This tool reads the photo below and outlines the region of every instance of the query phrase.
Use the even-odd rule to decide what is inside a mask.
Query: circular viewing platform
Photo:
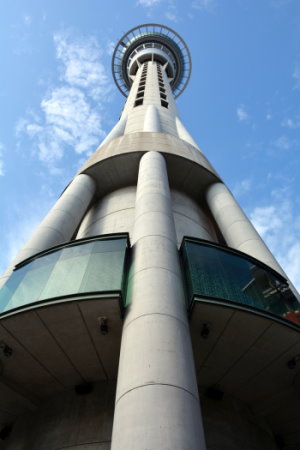
[[[188,83],[191,73],[192,62],[189,50],[183,39],[174,31],[170,28],[159,24],[144,24],[131,29],[120,39],[116,46],[112,60],[112,71],[115,82],[119,90],[124,96],[128,95],[132,82],[132,78],[136,73],[139,66],[142,62],[153,60],[165,65],[167,74],[170,80],[171,87],[176,98],[183,92]]]

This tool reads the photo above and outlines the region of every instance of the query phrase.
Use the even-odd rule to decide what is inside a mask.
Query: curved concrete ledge
[[[80,171],[93,177],[97,184],[96,191],[97,195],[102,197],[106,194],[119,188],[136,184],[138,175],[138,169],[140,160],[144,153],[149,151],[153,151],[162,153],[166,160],[170,187],[186,193],[192,198],[198,201],[204,198],[204,193],[207,187],[211,184],[220,181],[220,178],[203,154],[193,146],[182,140],[174,136],[161,133],[147,132],[139,132],[122,136],[97,149]]]
[[[300,402],[294,380],[298,370],[291,370],[286,363],[296,354],[299,343],[299,331],[269,318],[260,316],[251,312],[199,298],[196,302],[190,318],[191,335],[193,346],[198,384],[201,391],[206,393],[202,398],[202,410],[204,414],[204,428],[206,433],[208,448],[224,449],[224,440],[216,442],[217,433],[212,428],[209,434],[209,428],[220,426],[220,414],[217,421],[207,421],[206,403],[209,398],[207,389],[213,387],[224,396],[217,402],[224,414],[228,400],[232,396],[245,404],[259,425],[265,419],[270,429],[273,434],[282,436],[283,440],[294,445],[283,447],[288,449],[297,448],[300,440],[300,425],[299,408]],[[205,323],[210,323],[210,332],[207,338],[203,339],[199,333]],[[273,449],[277,447],[267,446],[265,442],[258,439],[257,444],[250,448],[261,449]],[[211,397],[215,408],[217,404],[216,400]],[[209,418],[215,414],[211,408]],[[242,412],[238,408],[239,419]],[[235,437],[239,436],[236,430]]]
[[[130,133],[112,140],[106,144],[100,146],[82,167],[80,172],[85,172],[90,167],[108,158],[126,153],[133,153],[137,151],[145,152],[148,151],[158,151],[162,153],[173,154],[185,158],[202,166],[217,176],[218,176],[216,172],[204,155],[200,152],[198,148],[182,139],[180,139],[170,134],[154,132],[138,132],[134,133]]]

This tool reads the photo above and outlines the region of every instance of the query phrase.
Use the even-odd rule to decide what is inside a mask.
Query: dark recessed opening
[[[274,438],[275,440],[275,442],[278,448],[281,449],[285,447],[285,442],[283,438],[280,434],[275,434]]]
[[[138,98],[135,102],[134,107],[139,106],[143,104],[143,98],[139,99]]]
[[[160,94],[160,98],[166,100],[167,98],[167,96],[165,94],[161,93]]]
[[[164,101],[166,100],[161,100],[161,106],[162,106],[166,108],[168,108],[168,102]]]
[[[90,383],[83,383],[75,386],[75,391],[77,395],[86,395],[93,391],[93,385]]]
[[[0,439],[2,440],[6,440],[4,439],[8,438],[11,433],[12,429],[12,425],[5,425],[0,431]]]
[[[212,387],[208,387],[205,392],[205,396],[212,399],[213,400],[220,401],[222,400],[224,396],[224,392],[222,391],[217,387],[211,386]]]
[[[166,89],[160,87],[159,89],[161,93],[165,93],[166,91]]]

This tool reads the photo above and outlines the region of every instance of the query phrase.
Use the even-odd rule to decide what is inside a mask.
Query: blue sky
[[[300,0],[132,0],[117,1],[81,0],[16,0],[9,2],[1,0],[0,28],[1,79],[0,88],[0,190],[1,273],[48,210],[82,163],[94,150],[119,117],[124,99],[114,86],[110,70],[112,49],[122,34],[136,25],[149,22],[162,23],[175,29],[186,41],[192,54],[193,68],[189,85],[178,101],[182,119],[192,135],[236,197],[295,284],[300,290],[300,202],[299,167],[300,135]]]

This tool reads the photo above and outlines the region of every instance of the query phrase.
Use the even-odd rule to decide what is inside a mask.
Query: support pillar
[[[77,228],[95,192],[96,186],[95,181],[89,175],[83,174],[76,176],[63,193],[20,251],[10,266],[0,279],[0,287],[4,284],[10,275],[15,265],[35,254],[62,243],[69,241]]]
[[[240,207],[227,187],[222,183],[215,183],[209,187],[207,194],[207,199],[208,205],[223,236],[227,245],[248,254],[261,261],[286,277],[286,275],[248,218]]]
[[[123,328],[112,441],[112,450],[155,450],[159,449],[182,450],[204,450],[205,446],[189,328],[176,241],[176,236],[172,211],[166,166],[163,156],[156,152],[148,152],[141,159],[139,172],[136,201],[136,211],[133,235],[133,259],[132,272],[129,277],[128,297],[130,304]]]

